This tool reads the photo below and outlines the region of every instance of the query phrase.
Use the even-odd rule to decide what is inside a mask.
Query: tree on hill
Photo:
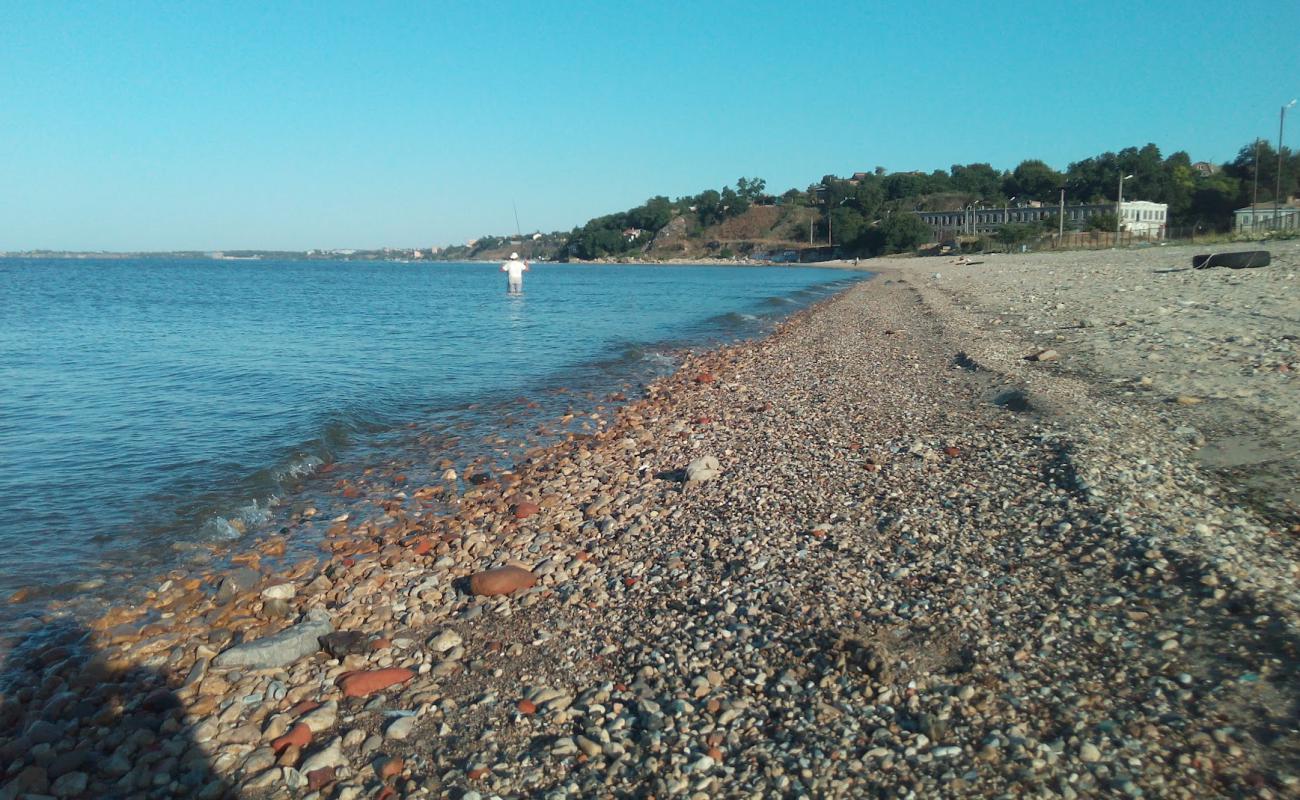
[[[950,184],[953,190],[973,195],[977,199],[991,200],[998,196],[1001,186],[1002,175],[987,163],[973,163],[966,165],[952,165]]]
[[[1253,191],[1256,166],[1255,143],[1251,142],[1243,146],[1233,160],[1223,165],[1223,173],[1238,180],[1244,188],[1246,196],[1240,197],[1241,206],[1249,205]],[[1260,203],[1266,199],[1271,202],[1275,194],[1278,166],[1277,150],[1267,141],[1261,140],[1259,144],[1258,167],[1258,182]],[[1283,146],[1281,193],[1281,199],[1300,193],[1300,155]]]
[[[1003,183],[1003,190],[1008,198],[1014,196],[1022,200],[1050,201],[1056,199],[1064,178],[1061,173],[1054,170],[1041,160],[1031,159],[1021,162]]]
[[[915,214],[908,212],[895,212],[887,217],[880,226],[883,237],[883,253],[901,253],[913,250],[931,239],[931,228]]]
[[[628,214],[630,227],[656,232],[667,224],[676,213],[672,202],[663,196],[654,196],[643,205],[630,210]]]
[[[763,193],[766,187],[766,181],[757,177],[749,179],[742,177],[736,181],[736,191],[739,196],[752,203],[758,199]]]

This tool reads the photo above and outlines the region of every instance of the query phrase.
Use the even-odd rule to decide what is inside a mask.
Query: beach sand
[[[226,575],[168,581],[143,609],[116,609],[84,626],[50,624],[51,641],[16,651],[4,664],[4,794],[372,797],[944,795],[1292,796],[1300,789],[1297,646],[1300,533],[1296,509],[1298,246],[1278,245],[1268,269],[1188,271],[1191,248],[982,257],[983,264],[958,267],[941,258],[864,261],[879,276],[795,317],[766,340],[689,356],[681,370],[622,408],[600,433],[547,448],[489,484],[456,487],[453,514],[414,517],[406,500],[437,487],[361,486],[393,521],[382,528],[337,521],[327,555],[286,575]],[[530,570],[536,585],[505,596],[471,596],[467,577],[506,564]],[[325,624],[342,633],[329,641],[336,659],[316,645]]]

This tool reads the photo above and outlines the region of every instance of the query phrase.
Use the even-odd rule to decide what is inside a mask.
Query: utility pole
[[[1063,239],[1064,217],[1064,210],[1065,188],[1063,185],[1060,190],[1060,200],[1058,216],[1058,241]]]
[[[1273,224],[1274,228],[1280,228],[1280,213],[1279,208],[1281,188],[1282,154],[1283,133],[1286,110],[1295,105],[1298,100],[1294,99],[1282,107],[1280,113],[1276,182],[1275,187],[1274,207]]]
[[[1121,169],[1121,175],[1119,179],[1119,183],[1116,214],[1117,218],[1116,227],[1116,237],[1115,246],[1118,247],[1120,243],[1121,226],[1122,216],[1123,186],[1125,180],[1133,177],[1132,173],[1124,176]]]
[[[1259,166],[1259,158],[1260,140],[1257,136],[1255,140],[1254,159],[1254,170],[1251,215],[1251,221],[1252,231],[1256,229],[1258,224],[1257,219],[1257,209]]]

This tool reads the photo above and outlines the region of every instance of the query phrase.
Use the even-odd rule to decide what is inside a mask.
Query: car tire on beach
[[[1195,255],[1192,259],[1192,266],[1196,269],[1205,269],[1215,267],[1224,267],[1236,269],[1264,267],[1270,264],[1271,258],[1269,251],[1258,250],[1260,251],[1244,251]]]

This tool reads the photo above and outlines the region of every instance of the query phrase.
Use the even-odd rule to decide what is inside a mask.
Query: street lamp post
[[[1004,216],[1003,223],[1004,225],[1009,223],[1009,204],[1015,200],[1018,196],[1012,196],[1004,202]]]
[[[1295,105],[1298,100],[1294,99],[1289,103],[1281,107],[1280,115],[1276,181],[1275,186],[1273,228],[1280,228],[1279,206],[1280,202],[1282,164],[1282,149],[1285,114],[1287,109]]]
[[[1060,188],[1060,199],[1058,217],[1058,241],[1063,240],[1064,218],[1065,185]]]
[[[1123,189],[1124,181],[1134,177],[1132,174],[1126,175],[1121,175],[1119,182],[1118,195],[1116,217],[1117,215],[1116,230],[1116,245],[1118,248],[1120,241],[1122,211]]]
[[[1254,168],[1251,213],[1251,228],[1253,233],[1258,228],[1257,213],[1258,186],[1259,168],[1259,159],[1260,139],[1256,136],[1254,151]]]

